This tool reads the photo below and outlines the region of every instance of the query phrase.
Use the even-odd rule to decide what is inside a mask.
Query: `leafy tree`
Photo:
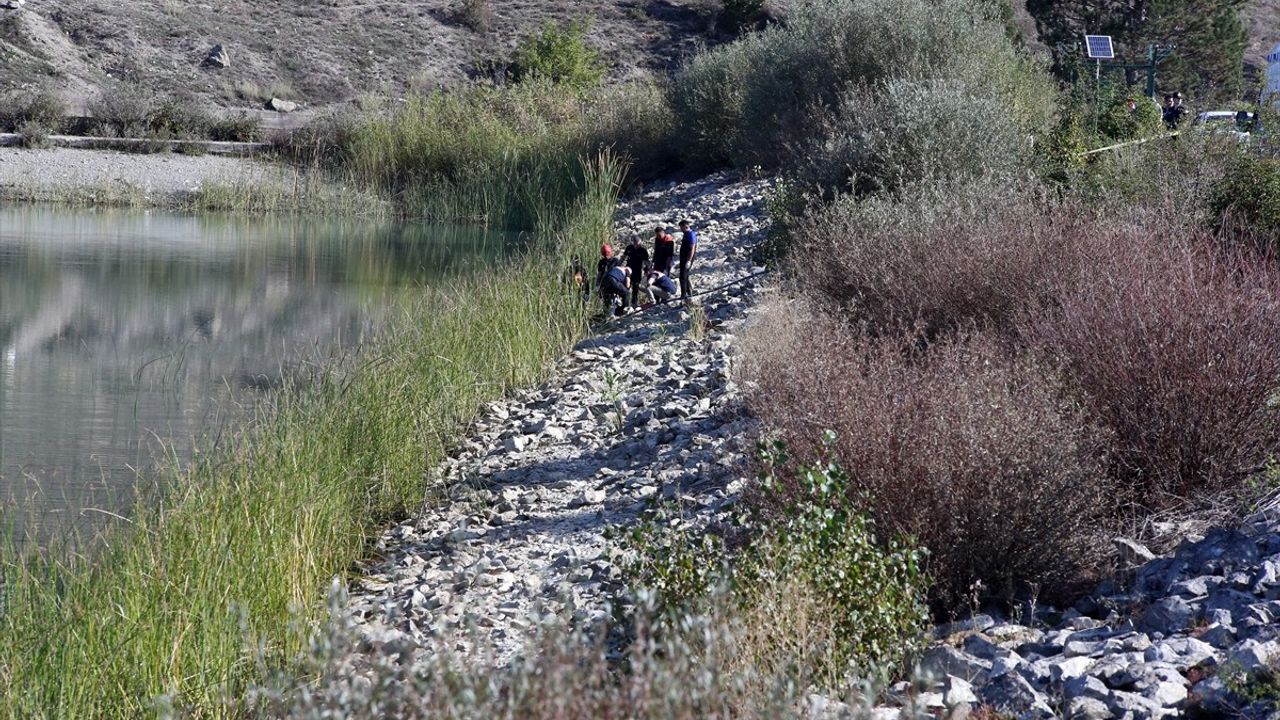
[[[1243,92],[1243,55],[1247,42],[1247,30],[1238,13],[1248,0],[1028,0],[1027,7],[1036,20],[1043,41],[1054,50],[1056,71],[1068,77],[1084,53],[1077,47],[1085,33],[1111,35],[1115,40],[1119,57],[1130,63],[1142,62],[1149,44],[1176,45],[1177,51],[1160,66],[1159,75],[1161,90],[1179,90],[1198,103],[1217,103],[1237,97]]]

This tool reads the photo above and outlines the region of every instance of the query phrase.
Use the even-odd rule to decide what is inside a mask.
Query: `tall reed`
[[[201,451],[188,468],[163,479],[169,488],[85,551],[73,544],[1,554],[2,612],[0,620],[0,714],[7,717],[139,717],[163,705],[196,717],[239,717],[250,711],[243,692],[259,669],[252,658],[283,664],[303,650],[304,628],[321,617],[326,586],[361,558],[370,539],[390,520],[418,508],[426,492],[426,471],[484,403],[515,387],[533,384],[585,329],[586,310],[560,287],[563,260],[607,236],[623,171],[619,159],[606,153],[574,167],[582,179],[578,194],[558,210],[529,199],[542,227],[538,242],[494,272],[431,289],[402,309],[393,331],[345,366],[319,373],[312,384],[278,393],[250,422]]]

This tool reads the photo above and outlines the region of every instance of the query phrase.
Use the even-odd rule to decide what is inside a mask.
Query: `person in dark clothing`
[[[682,299],[689,299],[692,295],[692,290],[690,278],[690,270],[695,256],[698,239],[688,220],[684,220],[680,222],[681,236],[681,241],[679,249],[680,290]]]
[[[631,244],[626,247],[623,254],[624,263],[630,271],[630,276],[633,280],[631,288],[631,305],[638,305],[640,291],[641,289],[639,280],[643,277],[644,269],[650,258],[647,249],[643,246],[641,237],[637,235],[632,238]]]
[[[570,292],[579,296],[585,301],[590,297],[590,282],[587,275],[587,272],[582,262],[580,255],[574,254],[572,257],[570,266],[566,272],[565,283]]]
[[[630,269],[621,265],[616,265],[605,273],[601,290],[601,296],[604,301],[607,315],[612,309],[613,301],[615,297],[621,300],[620,314],[629,308],[628,300],[630,281]]]
[[[661,227],[657,227],[655,231],[655,245],[653,255],[654,268],[668,275],[671,271],[675,252],[674,238]]]
[[[1168,130],[1176,132],[1188,113],[1188,109],[1184,106],[1181,93],[1174,93],[1165,97],[1166,103],[1162,113],[1162,118]]]
[[[651,304],[665,302],[676,295],[677,289],[671,278],[661,271],[657,269],[651,263],[646,266],[643,287],[649,298]]]
[[[601,256],[597,263],[596,274],[596,281],[595,286],[602,295],[604,291],[604,280],[606,275],[617,263],[611,245],[606,243],[601,246]]]

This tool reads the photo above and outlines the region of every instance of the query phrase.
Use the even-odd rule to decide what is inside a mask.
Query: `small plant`
[[[494,17],[490,0],[461,0],[456,10],[458,20],[465,26],[475,32],[482,34],[488,33],[491,29]]]
[[[688,308],[688,336],[696,342],[702,342],[706,339],[709,329],[709,325],[703,305],[691,302]]]
[[[37,121],[33,120],[26,120],[16,129],[21,138],[21,145],[26,148],[33,149],[48,148],[50,131],[48,127]]]
[[[261,123],[258,118],[250,116],[242,111],[240,114],[212,121],[209,131],[209,139],[216,141],[241,142],[256,142],[262,139]]]
[[[513,79],[517,82],[526,82],[540,79],[585,90],[599,85],[605,74],[605,66],[598,51],[588,45],[586,41],[588,26],[584,20],[564,26],[548,23],[538,33],[528,36],[520,42],[512,58],[511,69]]]
[[[32,123],[50,130],[56,129],[64,122],[67,111],[66,105],[56,93],[48,90],[31,90],[29,91],[14,91],[0,95],[0,131],[22,133],[20,128],[23,124]]]
[[[903,660],[916,648],[929,615],[924,602],[927,581],[922,570],[923,552],[908,540],[897,538],[882,543],[877,537],[874,522],[851,498],[849,476],[834,461],[792,468],[783,443],[760,448],[764,469],[759,480],[763,492],[776,497],[782,510],[775,515],[750,514],[739,517],[732,537],[749,540],[734,553],[717,534],[688,528],[670,506],[659,510],[654,520],[637,526],[624,539],[624,565],[634,587],[656,593],[657,605],[665,614],[677,617],[719,592],[727,592],[745,615],[778,599],[760,595],[778,587],[779,581],[823,607],[830,646],[825,649],[827,670],[839,675],[854,669],[864,677],[882,680],[904,668]],[[783,491],[776,470],[802,478],[800,492]]]

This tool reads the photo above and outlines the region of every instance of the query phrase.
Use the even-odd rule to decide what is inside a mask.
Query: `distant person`
[[[601,295],[604,302],[607,314],[612,313],[614,298],[618,298],[620,302],[619,314],[625,313],[629,306],[628,300],[630,281],[630,269],[622,265],[615,265],[605,273],[603,284],[601,288]]]
[[[580,255],[574,254],[571,259],[571,263],[569,268],[566,273],[565,283],[571,292],[582,297],[585,301],[590,295],[590,284],[585,267],[582,262]]]
[[[654,268],[666,274],[671,273],[675,252],[675,242],[671,234],[667,233],[663,227],[656,227],[655,232],[655,245],[653,255]]]
[[[648,250],[643,245],[642,239],[639,235],[635,235],[630,243],[625,249],[623,255],[624,263],[630,271],[630,275],[633,280],[631,290],[631,305],[638,305],[639,295],[641,289],[639,280],[643,277],[645,265],[649,263],[650,258]]]
[[[1165,104],[1162,113],[1162,118],[1167,129],[1171,131],[1177,131],[1184,120],[1188,112],[1187,108],[1183,104],[1182,94],[1180,92],[1166,95]]]
[[[650,303],[654,304],[668,301],[677,294],[677,288],[673,280],[664,272],[649,264],[644,275],[643,287],[649,298]]]
[[[596,287],[603,297],[605,277],[610,270],[617,265],[612,246],[607,243],[601,245],[601,256],[597,263],[596,274]]]
[[[696,253],[698,238],[688,219],[680,221],[681,239],[679,250],[680,288],[682,299],[689,299],[692,295],[692,290],[690,278],[691,267]]]
[[[1252,132],[1253,128],[1254,115],[1246,110],[1239,110],[1235,116],[1235,121],[1236,129],[1242,133],[1248,133]]]

